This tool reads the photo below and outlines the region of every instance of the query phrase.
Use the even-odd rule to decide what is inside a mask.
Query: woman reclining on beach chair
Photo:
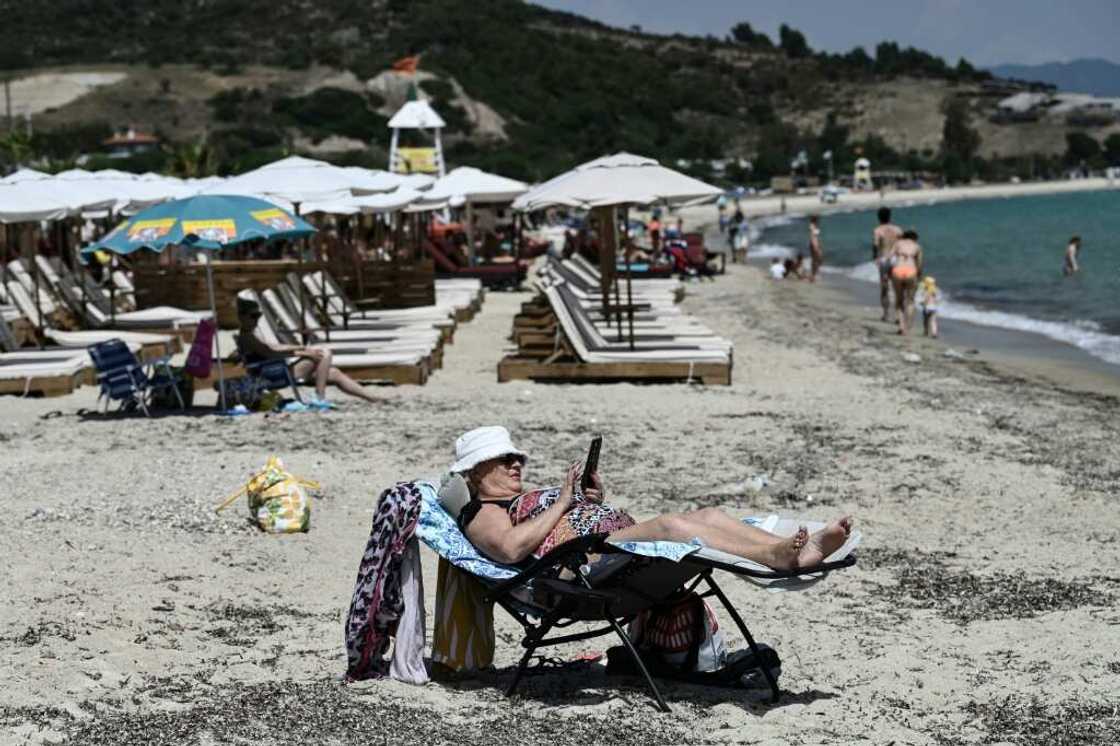
[[[639,523],[625,512],[606,503],[602,480],[596,472],[589,475],[593,486],[584,490],[577,489],[581,466],[577,461],[569,467],[562,488],[522,492],[522,468],[528,456],[514,446],[505,427],[491,426],[472,430],[459,437],[456,443],[456,462],[449,471],[463,475],[470,494],[455,516],[464,534],[483,554],[500,563],[516,564],[531,557],[542,557],[553,548],[576,537],[608,533],[612,540],[691,542],[697,539],[713,549],[742,557],[776,570],[791,570],[816,566],[845,543],[853,525],[850,517],[839,518],[811,535],[803,526],[791,537],[779,536],[747,524],[715,508],[659,516]]]
[[[236,302],[240,328],[237,340],[238,348],[247,365],[251,365],[272,359],[299,358],[290,366],[293,379],[298,382],[314,381],[318,399],[313,404],[326,402],[326,384],[333,384],[346,393],[373,403],[379,403],[379,399],[371,394],[360,384],[332,365],[333,354],[329,349],[291,345],[277,346],[268,344],[256,334],[256,328],[262,314],[259,304],[247,298],[239,297]]]

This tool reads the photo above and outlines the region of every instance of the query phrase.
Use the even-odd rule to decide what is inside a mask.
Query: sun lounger
[[[387,381],[399,384],[425,384],[433,368],[433,350],[420,344],[409,348],[396,348],[370,349],[369,345],[360,351],[333,350],[333,365],[343,371],[352,378],[361,381]],[[270,304],[266,294],[256,294],[252,296],[261,306],[263,314],[257,328],[266,344],[297,344],[283,340],[279,334],[284,332],[275,323],[275,317],[271,316]],[[321,346],[316,341],[314,346]],[[291,357],[288,362],[295,362]]]
[[[283,283],[274,289],[295,319],[299,319],[300,293],[303,297],[304,331],[313,334],[313,338],[328,341],[364,338],[366,332],[393,332],[403,335],[420,330],[426,331],[437,330],[443,342],[450,343],[453,339],[456,323],[450,312],[440,316],[381,319],[364,318],[357,320],[350,320],[344,325],[328,319],[318,311],[319,299],[313,299],[300,284]]]
[[[506,610],[524,628],[524,653],[506,693],[512,696],[534,653],[541,647],[613,634],[621,640],[637,670],[641,672],[662,712],[670,709],[623,626],[640,613],[666,603],[703,583],[707,586],[700,596],[717,598],[740,631],[756,661],[766,660],[742,617],[713,578],[714,570],[724,571],[773,591],[792,591],[808,588],[833,572],[855,565],[860,533],[854,531],[845,544],[816,566],[792,571],[776,571],[742,558],[693,544],[611,541],[605,534],[582,537],[559,546],[538,560],[516,567],[493,562],[477,551],[438,502],[436,484],[416,481],[423,500],[416,535],[432,550],[456,567],[476,577],[487,590],[486,597]],[[801,523],[815,531],[821,524],[771,519],[751,522],[785,536]],[[606,624],[597,629],[549,638],[549,632],[577,622]],[[774,702],[781,694],[772,671],[766,665],[760,666]],[[568,570],[573,579],[561,579],[560,572]]]
[[[325,328],[309,306],[305,306],[303,330],[298,326],[298,300],[288,286],[283,284],[258,295],[262,307],[267,313],[274,332],[283,344],[301,344],[301,333],[307,335],[311,344],[337,350],[353,351],[359,345],[370,351],[393,351],[397,350],[420,351],[430,356],[432,367],[441,367],[444,331],[421,322],[401,324],[371,322],[346,329],[335,327]],[[339,347],[330,347],[338,342]]]
[[[88,366],[88,358],[77,357],[47,362],[24,362],[0,363],[0,394],[14,394],[25,396],[36,394],[49,397],[68,394],[81,384],[85,370]]]
[[[338,360],[340,355],[362,355],[392,353],[412,353],[419,352],[425,355],[430,369],[442,368],[442,339],[439,331],[429,327],[419,327],[415,329],[379,330],[370,331],[356,330],[332,331],[330,341],[325,341],[323,330],[311,330],[312,345],[332,350]],[[295,323],[292,309],[282,301],[276,290],[270,289],[260,293],[253,291],[241,291],[258,302],[263,314],[258,324],[258,329],[267,343],[279,345],[301,345],[298,327]]]
[[[45,320],[57,317],[57,313],[63,308],[78,318],[84,318],[88,325],[97,328],[108,328],[139,331],[146,330],[155,332],[166,331],[190,338],[200,321],[211,317],[210,311],[193,311],[163,306],[116,314],[115,318],[105,312],[96,303],[82,303],[79,289],[73,284],[72,280],[59,274],[50,267],[50,272],[40,272],[40,298],[39,307]],[[25,313],[35,314],[34,296],[26,288],[28,274],[17,261],[9,264],[9,272],[24,279],[9,290],[18,305],[26,305]],[[60,304],[52,299],[60,297]]]
[[[645,348],[631,351],[628,344],[622,349],[614,347],[579,323],[565,304],[557,287],[550,287],[544,291],[557,322],[552,342],[543,349],[531,350],[519,345],[518,354],[504,357],[498,366],[498,378],[500,382],[518,379],[573,382],[580,381],[696,380],[706,384],[731,384],[732,356],[730,350],[702,348],[696,345],[676,344],[660,349]]]
[[[465,278],[477,279],[490,289],[517,288],[524,281],[528,268],[528,262],[518,261],[462,267],[455,263],[442,247],[428,240],[424,245],[425,251],[432,257],[435,267],[437,279],[448,278],[460,279]]]
[[[600,351],[621,350],[686,349],[717,349],[730,353],[733,347],[730,341],[714,335],[702,328],[691,328],[684,325],[640,325],[635,323],[635,343],[632,347],[628,341],[614,341],[606,339],[598,326],[594,324],[589,315],[572,294],[566,285],[558,285],[553,287],[556,295],[563,303],[578,327],[589,348]],[[674,333],[676,329],[681,329],[683,334]]]
[[[352,303],[343,290],[329,273],[317,272],[302,276],[304,290],[315,303],[320,314],[329,317],[332,326],[341,327],[358,322],[372,321],[413,322],[430,322],[446,324],[448,319],[454,321],[456,307],[449,305],[422,306],[396,309],[374,309],[360,310]],[[325,300],[326,308],[322,308]]]

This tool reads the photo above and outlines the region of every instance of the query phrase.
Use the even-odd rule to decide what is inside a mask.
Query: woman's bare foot
[[[803,547],[798,553],[794,562],[794,567],[811,567],[818,564],[842,546],[850,533],[852,525],[852,520],[850,516],[846,516],[830,523],[824,528],[808,537]]]
[[[778,570],[793,569],[797,567],[799,556],[811,538],[805,526],[800,526],[795,534],[791,537],[787,538],[776,544],[772,545],[773,556],[771,561],[767,563],[771,567]]]

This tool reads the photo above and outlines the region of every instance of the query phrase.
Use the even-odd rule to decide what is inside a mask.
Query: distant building
[[[1022,92],[1001,100],[997,106],[997,113],[992,119],[997,123],[1003,123],[1025,121],[1034,121],[1044,116],[1065,116],[1070,124],[1079,125],[1106,125],[1120,118],[1120,98],[1105,98],[1086,94],[1058,92]]]
[[[156,135],[139,132],[130,127],[127,131],[117,133],[102,142],[108,156],[112,158],[127,158],[156,149],[161,141]]]

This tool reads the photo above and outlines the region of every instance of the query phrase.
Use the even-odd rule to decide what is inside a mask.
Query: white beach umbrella
[[[353,202],[363,213],[372,214],[388,213],[408,208],[423,200],[427,202],[426,194],[407,187],[402,187],[390,193],[364,196],[355,198]],[[437,206],[433,206],[425,209],[435,209]]]
[[[230,177],[220,184],[204,189],[202,193],[278,197],[292,203],[313,203],[337,202],[355,194],[365,194],[389,191],[397,187],[367,170],[342,168],[326,162],[297,156],[291,156],[234,177]]]
[[[533,188],[515,200],[513,205],[515,209],[529,211],[552,206],[565,206],[589,209],[593,207],[661,202],[676,204],[717,198],[724,190],[660,165],[656,160],[625,153],[619,153],[588,162]]]
[[[45,182],[30,182],[0,184],[0,223],[15,223],[62,219],[77,212],[77,208],[66,200],[65,196],[53,189],[38,187]]]
[[[460,200],[465,203],[502,203],[511,202],[528,191],[529,187],[526,183],[487,172],[471,167],[459,167],[438,179],[424,195],[425,201]]]
[[[21,168],[9,175],[0,179],[0,184],[9,184],[18,183],[26,181],[35,181],[52,178],[49,174],[33,169],[25,168]]]

